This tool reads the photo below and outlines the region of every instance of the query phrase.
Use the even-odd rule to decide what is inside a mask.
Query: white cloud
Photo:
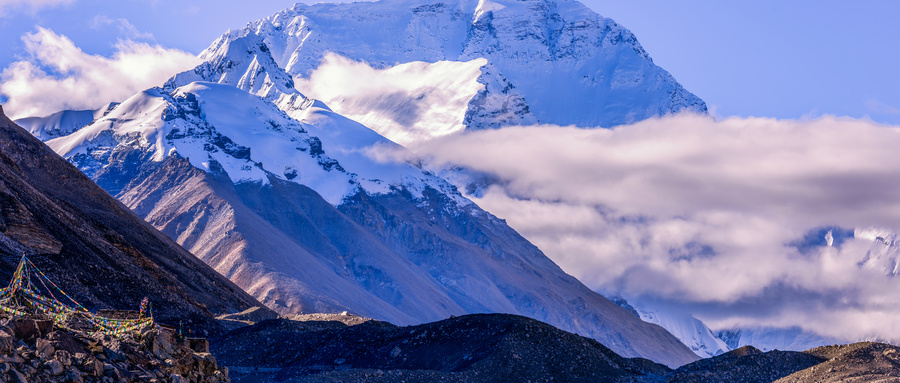
[[[814,229],[833,226],[848,228],[878,226],[898,232],[900,219],[900,128],[859,120],[826,117],[808,121],[789,121],[759,118],[730,118],[718,122],[705,116],[684,115],[651,120],[611,130],[548,126],[507,128],[439,138],[415,149],[435,165],[459,165],[500,179],[476,200],[481,206],[499,216],[542,249],[564,269],[593,288],[630,297],[669,300],[693,307],[711,326],[752,325],[797,326],[831,336],[854,340],[873,336],[900,341],[900,277],[890,277],[882,270],[859,266],[868,254],[880,254],[873,240],[848,238],[834,247],[795,245]],[[883,252],[889,263],[900,256],[897,249]]]
[[[39,28],[36,32],[23,37],[27,51],[30,55],[29,59],[13,63],[0,73],[0,95],[8,99],[3,109],[13,118],[45,115],[64,109],[82,109],[95,108],[111,101],[120,101],[140,90],[159,85],[175,73],[195,67],[201,61],[193,55],[182,51],[126,40],[119,42],[112,57],[104,57],[85,53],[69,39],[44,28]]]
[[[10,15],[9,10],[24,9],[33,13],[41,9],[53,7],[59,5],[69,4],[74,2],[74,0],[0,0],[0,18]]]
[[[106,26],[115,26],[126,39],[136,39],[153,40],[154,38],[152,33],[139,31],[133,24],[126,19],[122,18],[113,19],[105,15],[96,15],[91,23],[91,28],[96,29],[100,29]]]
[[[305,95],[322,101],[338,113],[361,123],[393,141],[402,144],[426,140],[432,137],[450,134],[464,129],[463,121],[467,104],[485,86],[477,82],[486,59],[476,59],[466,62],[442,61],[434,63],[418,62],[405,63],[384,69],[377,69],[364,62],[355,61],[333,53],[327,53],[318,67],[307,78],[295,77],[295,87]]]

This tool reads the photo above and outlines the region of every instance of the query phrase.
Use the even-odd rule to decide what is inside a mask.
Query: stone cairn
[[[132,319],[119,319],[100,316],[92,313],[70,297],[51,281],[29,260],[23,256],[9,285],[0,290],[0,382],[159,382],[196,383],[230,382],[227,368],[218,366],[205,341],[196,339],[177,342],[171,331],[157,324],[146,308],[146,298],[141,307],[141,313]],[[43,296],[32,280],[38,280],[50,297]],[[71,301],[75,307],[68,306],[56,299],[56,294]]]

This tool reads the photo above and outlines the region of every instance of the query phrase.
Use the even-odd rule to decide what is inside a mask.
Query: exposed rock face
[[[90,309],[112,308],[135,309],[143,297],[149,297],[160,320],[171,323],[182,319],[197,330],[215,330],[219,328],[212,318],[214,313],[239,311],[260,304],[254,299],[130,211],[70,164],[0,113],[0,255],[0,272],[10,276],[23,252],[52,280],[70,295]]]
[[[622,358],[596,341],[561,331],[549,325],[520,316],[493,314],[463,316],[418,326],[398,327],[382,322],[372,321],[349,327],[339,322],[310,323],[285,320],[265,321],[254,326],[232,331],[214,343],[214,351],[222,364],[228,365],[237,379],[263,375],[251,370],[268,371],[267,378],[276,381],[396,381],[400,379],[410,382],[527,381],[614,382],[647,375],[664,375],[670,369],[644,359]]]

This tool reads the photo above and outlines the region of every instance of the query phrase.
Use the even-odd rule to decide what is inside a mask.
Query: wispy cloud
[[[8,100],[3,109],[13,117],[38,116],[65,109],[77,109],[94,108],[112,101],[120,101],[139,90],[160,85],[170,76],[199,64],[199,59],[186,52],[128,40],[120,41],[116,46],[116,51],[110,58],[85,53],[66,37],[44,28],[39,28],[36,32],[23,37],[29,58],[12,64],[0,73],[0,96]]]
[[[851,228],[874,226],[900,230],[900,128],[875,124],[869,121],[826,117],[808,121],[789,121],[759,118],[727,119],[718,122],[709,117],[684,115],[646,121],[610,130],[549,126],[508,128],[439,138],[415,149],[435,164],[460,165],[499,180],[475,200],[483,207],[506,220],[564,268],[594,289],[626,296],[668,300],[695,307],[698,315],[713,326],[754,325],[798,326],[830,336],[852,339],[877,336],[897,340],[900,328],[900,277],[887,276],[883,269],[860,266],[883,245],[869,239],[849,238],[833,247],[822,245],[802,250],[794,245],[812,230],[832,226]]]
[[[76,0],[0,0],[0,18],[11,16],[13,10],[23,10],[27,12],[34,13],[45,8],[50,8],[55,6],[73,3]]]
[[[879,114],[900,115],[900,106],[892,106],[878,100],[871,99],[866,102],[866,107],[869,112]]]
[[[126,19],[120,18],[113,19],[105,15],[96,15],[91,22],[91,28],[96,29],[100,29],[107,26],[115,26],[120,32],[125,39],[154,40],[154,37],[152,33],[139,31],[133,24]]]

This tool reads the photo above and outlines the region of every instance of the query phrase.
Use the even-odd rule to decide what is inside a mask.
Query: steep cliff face
[[[497,118],[508,113],[477,112],[478,102],[447,113],[471,116],[461,123],[460,128],[512,125],[531,115],[540,123],[589,127],[609,127],[681,111],[706,112],[706,103],[682,87],[669,73],[654,64],[632,33],[609,19],[601,17],[577,1],[530,0],[526,1],[453,0],[428,3],[399,0],[386,0],[371,3],[298,5],[267,18],[250,23],[246,28],[227,32],[200,56],[206,59],[216,56],[228,42],[251,36],[262,39],[277,63],[297,79],[316,79],[316,71],[334,68],[326,57],[331,53],[357,61],[363,61],[375,69],[388,70],[419,61],[430,63],[445,61],[461,63],[483,58],[490,65],[482,71],[503,77],[528,106],[514,109],[520,118]],[[342,90],[341,98],[347,110],[336,104],[335,111],[353,116],[351,100],[372,98],[363,86]],[[392,139],[403,142],[402,135],[392,136],[390,123],[367,121],[366,125]],[[330,103],[337,100],[308,84],[297,86],[301,92]],[[352,71],[347,74],[375,81],[383,72]],[[487,90],[496,85],[485,75],[476,82]],[[436,80],[436,90],[446,85]]]
[[[90,309],[112,308],[136,309],[143,296],[149,297],[161,322],[175,323],[182,320],[198,329],[217,330],[218,326],[212,318],[216,314],[243,310],[260,304],[240,289],[137,216],[62,158],[0,113],[0,253],[0,272],[11,275],[20,256],[25,254],[66,292]]]

